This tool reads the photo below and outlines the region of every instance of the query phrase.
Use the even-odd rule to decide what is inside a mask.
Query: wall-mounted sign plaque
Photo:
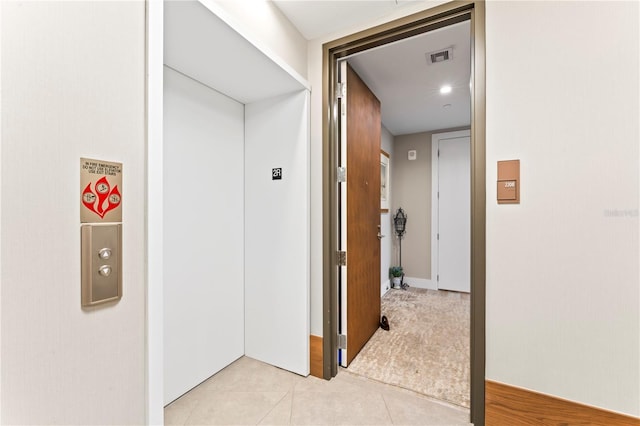
[[[85,158],[80,158],[80,213],[81,223],[122,222],[122,163],[117,163]]]

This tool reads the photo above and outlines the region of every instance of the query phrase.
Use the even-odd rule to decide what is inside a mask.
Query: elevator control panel
[[[497,178],[497,200],[498,204],[520,204],[520,160],[508,160],[506,161],[498,161]]]
[[[79,199],[81,238],[81,303],[84,308],[119,300],[122,296],[122,182],[122,163],[86,158],[80,158],[80,195]]]
[[[81,247],[82,251],[81,262],[82,285],[81,290],[82,306],[87,307],[111,301],[118,300],[122,297],[122,224],[93,224],[81,226]]]

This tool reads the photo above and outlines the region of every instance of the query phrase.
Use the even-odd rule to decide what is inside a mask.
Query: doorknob
[[[378,228],[377,237],[380,241],[384,236],[385,238],[385,235],[382,235],[381,232],[381,226],[379,225],[376,227]]]

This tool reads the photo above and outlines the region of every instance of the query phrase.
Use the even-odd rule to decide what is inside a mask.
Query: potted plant
[[[400,266],[391,266],[389,269],[389,274],[391,278],[393,288],[400,288],[401,284],[401,279],[404,274],[403,272],[403,268]]]

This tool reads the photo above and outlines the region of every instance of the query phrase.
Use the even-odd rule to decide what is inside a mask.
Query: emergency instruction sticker
[[[81,168],[80,179],[81,203],[80,202],[81,219],[81,223],[122,222],[122,163],[117,163],[85,158],[80,158],[80,164]]]

